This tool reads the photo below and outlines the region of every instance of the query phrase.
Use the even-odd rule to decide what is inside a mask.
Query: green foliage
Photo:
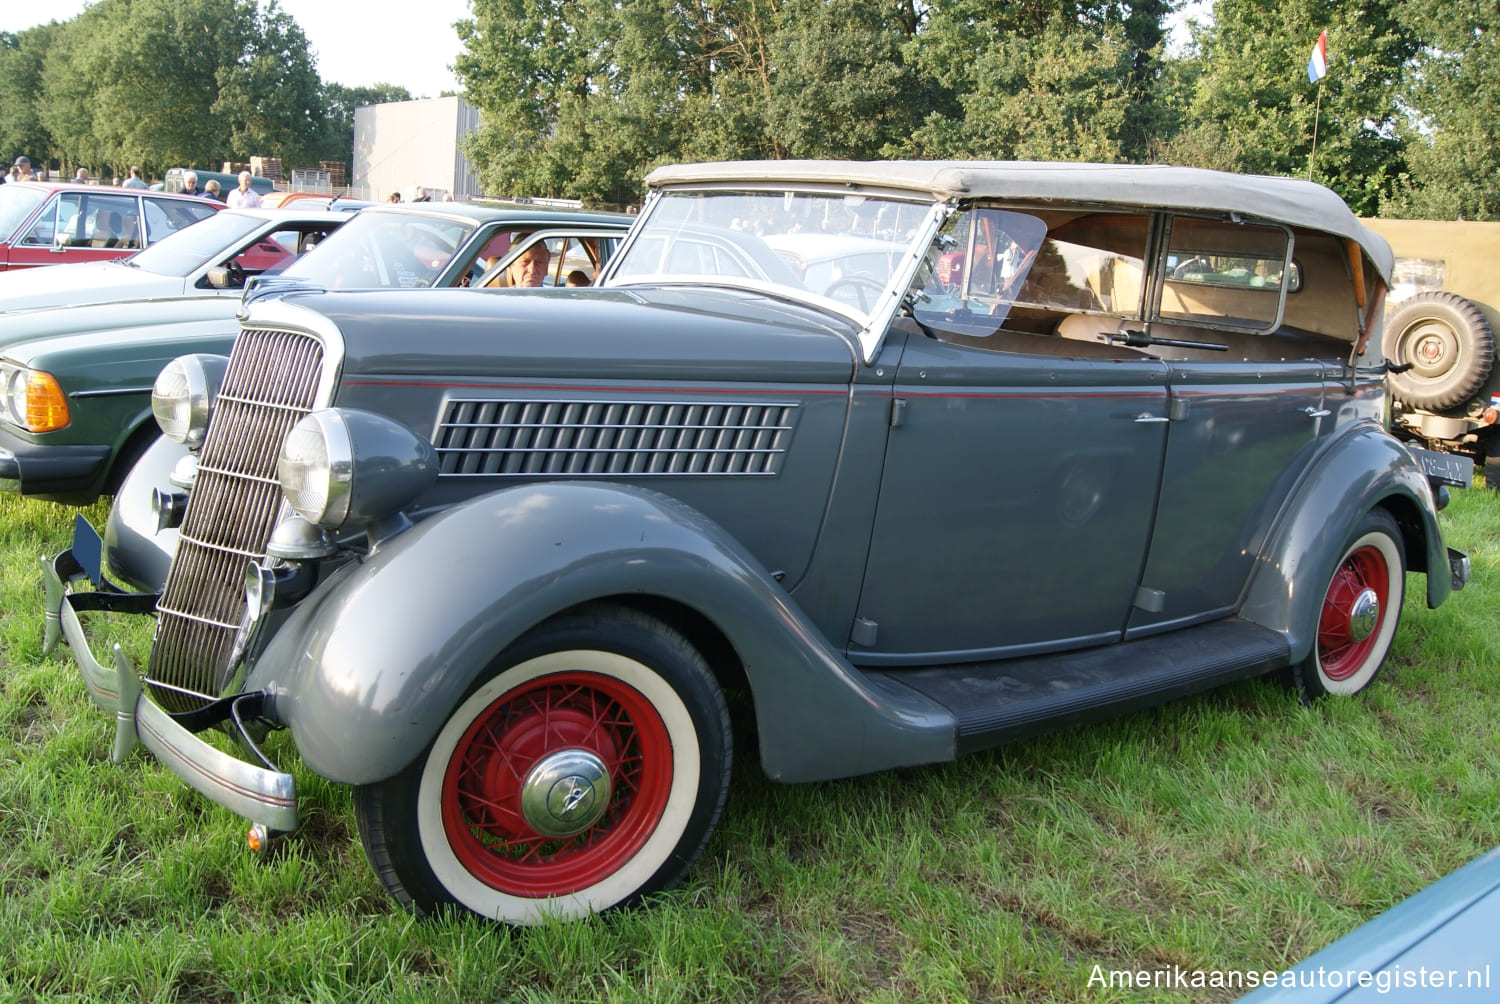
[[[111,764],[112,719],[91,704],[66,649],[42,656],[38,556],[65,547],[73,510],[0,493],[0,925],[0,1000],[325,1002],[866,1001],[902,1004],[980,1001],[1235,1000],[1239,992],[1107,991],[1089,982],[1093,969],[1282,970],[1500,842],[1500,759],[1492,724],[1500,717],[1500,607],[1493,594],[1500,568],[1500,512],[1492,492],[1459,490],[1439,518],[1448,542],[1471,553],[1474,581],[1437,610],[1425,609],[1420,575],[1412,574],[1391,661],[1365,694],[1306,705],[1270,680],[1249,680],[1112,721],[1043,736],[951,763],[818,784],[780,785],[764,777],[750,744],[743,741],[720,829],[684,884],[635,911],[511,932],[465,916],[415,920],[384,894],[359,845],[348,791],[308,773],[280,734],[269,752],[296,775],[303,826],[259,860],[243,848],[244,823],[200,797],[143,750]],[[87,614],[89,632],[101,642],[116,635],[114,615]],[[125,645],[149,643],[149,622],[117,631]],[[102,502],[84,513],[99,526],[108,508]]]
[[[1412,116],[1405,129],[1408,170],[1401,177],[1392,196],[1382,204],[1382,215],[1413,218],[1500,220],[1500,89],[1500,7],[1477,0],[1412,0],[1399,8],[1399,16],[1408,29],[1426,41],[1405,77],[1404,101]]]
[[[1397,135],[1401,70],[1417,50],[1417,39],[1396,21],[1394,0],[1290,0],[1272,5],[1258,0],[1216,0],[1212,23],[1196,31],[1196,83],[1185,116],[1183,141],[1163,144],[1164,155],[1175,162],[1275,175],[1308,176],[1335,189],[1359,213],[1373,216],[1401,170],[1402,145]],[[1305,67],[1314,42],[1325,27],[1329,33],[1328,73],[1319,85],[1308,83]],[[1313,149],[1315,118],[1317,122],[1316,160]]]

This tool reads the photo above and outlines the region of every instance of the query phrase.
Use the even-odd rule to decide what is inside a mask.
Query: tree
[[[234,60],[218,68],[215,75],[219,91],[209,111],[228,122],[230,149],[245,154],[254,151],[296,161],[315,157],[324,137],[324,108],[321,85],[309,51],[308,40],[299,25],[272,0],[263,13],[254,4],[237,6],[228,43],[237,54]]]
[[[1288,0],[1273,5],[1255,0],[1217,0],[1212,23],[1196,31],[1196,88],[1183,120],[1183,141],[1165,145],[1165,153],[1176,162],[1260,173],[1306,177],[1311,163],[1315,180],[1333,187],[1358,213],[1373,214],[1404,168],[1398,101],[1403,69],[1417,52],[1417,40],[1395,17],[1396,0]],[[1325,27],[1329,35],[1329,70],[1321,85],[1309,83],[1304,69],[1314,42]],[[1232,156],[1232,163],[1203,163],[1202,155]],[[1314,119],[1318,128],[1316,162],[1312,164]]]
[[[41,121],[38,97],[42,92],[42,77],[46,54],[59,30],[59,25],[53,23],[16,34],[0,33],[0,150],[13,156],[25,153],[40,161],[50,150],[50,139]]]
[[[1402,22],[1424,42],[1411,66],[1402,98],[1410,116],[1403,132],[1407,143],[1407,169],[1381,207],[1381,214],[1434,219],[1500,220],[1500,89],[1500,11],[1495,4],[1468,0],[1412,0],[1397,11]]]

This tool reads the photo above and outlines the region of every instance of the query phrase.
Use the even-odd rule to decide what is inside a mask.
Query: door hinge
[[[1171,421],[1183,421],[1187,419],[1190,411],[1190,401],[1186,398],[1173,396],[1170,401],[1168,408],[1168,416]]]
[[[878,622],[864,618],[856,618],[852,627],[850,639],[852,643],[867,648],[873,648],[876,644],[878,633]]]

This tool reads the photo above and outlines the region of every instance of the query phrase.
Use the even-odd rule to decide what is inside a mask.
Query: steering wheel
[[[230,259],[225,263],[225,267],[230,286],[230,288],[243,288],[246,282],[247,277],[245,269],[235,259]]]
[[[851,302],[847,296],[840,296],[837,291],[846,289],[853,292],[854,305],[867,314],[877,297],[884,291],[884,285],[876,280],[864,275],[854,274],[841,277],[828,285],[824,292],[824,296],[846,303]]]

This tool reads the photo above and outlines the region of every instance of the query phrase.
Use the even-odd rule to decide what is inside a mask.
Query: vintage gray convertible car
[[[47,569],[50,641],[65,635],[96,703],[116,716],[116,757],[142,742],[192,787],[250,820],[253,845],[298,823],[293,777],[263,752],[267,730],[287,729],[308,769],[354,788],[359,829],[370,861],[393,896],[423,913],[453,904],[512,924],[601,912],[673,884],[704,848],[725,802],[736,741],[778,781],[814,781],[937,761],[1280,669],[1312,694],[1353,695],[1375,679],[1395,634],[1409,571],[1425,573],[1425,602],[1436,607],[1468,579],[1467,558],[1443,544],[1435,516],[1447,493],[1381,422],[1388,405],[1379,326],[1392,255],[1329,190],[1304,182],[1174,168],[1068,164],[772,162],[663,167],[648,178],[651,198],[596,288],[275,293],[251,301],[231,358],[181,357],[164,371],[153,394],[161,427],[190,451],[157,495],[157,520],[181,535],[160,595],[116,592],[103,572],[119,564],[86,525]],[[80,611],[148,609],[159,619],[147,665],[92,656]],[[723,694],[737,689],[753,698],[753,734],[733,734]],[[239,740],[235,757],[203,737],[217,727]]]

